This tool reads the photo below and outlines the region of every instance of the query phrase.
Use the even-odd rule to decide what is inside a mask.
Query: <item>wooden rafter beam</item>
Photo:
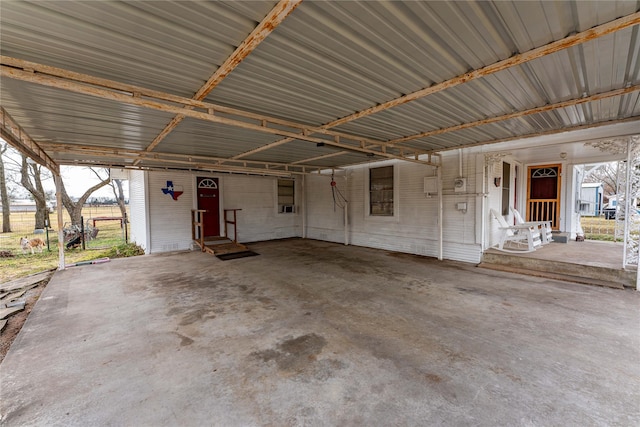
[[[43,143],[42,147],[51,152],[70,154],[80,157],[93,156],[112,159],[117,158],[130,161],[140,158],[148,160],[152,163],[158,163],[180,165],[186,165],[194,169],[222,170],[230,170],[251,173],[275,171],[281,172],[286,171],[291,174],[299,174],[323,168],[300,164],[244,160],[236,161],[221,157],[208,156],[161,152],[156,151],[152,152],[141,150],[124,149],[113,147],[93,146],[72,144],[50,143]],[[81,162],[83,160],[75,160],[68,163]],[[139,167],[148,166],[144,164]]]
[[[55,174],[60,174],[59,166],[22,128],[9,114],[3,107],[0,107],[0,134],[6,141],[23,154],[45,167]]]
[[[5,56],[0,56],[0,76],[29,82],[83,94],[199,119],[286,137],[296,140],[325,144],[352,151],[357,151],[384,157],[423,163],[416,157],[427,152],[416,150],[404,150],[404,155],[414,157],[409,158],[386,151],[384,142],[341,132],[326,130],[314,133],[321,133],[332,139],[313,137],[308,126],[294,122],[253,113],[156,91],[140,87],[117,82]],[[242,120],[218,116],[215,112],[222,112],[228,115],[234,115],[255,121],[255,124]],[[268,125],[279,125],[299,130],[298,132],[274,128]],[[365,143],[369,144],[369,148],[364,148]],[[353,143],[344,143],[345,140]]]
[[[335,157],[341,155],[346,154],[346,152],[333,152],[335,153],[330,153],[305,159],[292,162],[293,165],[304,164],[308,164],[315,161],[322,160],[329,158]]]
[[[250,112],[213,103],[196,100],[138,86],[119,82],[72,71],[6,56],[0,56],[0,64],[16,69],[60,78],[61,89],[69,82],[74,82],[105,89],[127,93],[134,97],[146,98],[154,100],[164,101],[175,104],[181,104],[213,113],[223,113],[269,124],[280,125],[300,130],[302,134],[311,134],[311,128],[307,125],[292,121]],[[384,146],[384,141],[368,138],[332,130],[322,130],[314,133],[319,133],[330,136],[359,142],[363,141],[372,145]],[[424,154],[422,151],[416,154]]]
[[[408,103],[465,83],[482,78],[557,52],[636,25],[640,24],[640,11],[609,22],[536,48],[523,53],[519,53],[508,58],[478,69],[471,71],[428,87],[343,117],[309,130],[313,133],[319,132],[380,112]],[[290,142],[292,138],[284,138],[253,150],[250,154],[260,150],[272,148]],[[233,157],[236,158],[244,157],[245,153]]]
[[[484,125],[501,122],[507,120],[568,107],[628,94],[639,91],[640,85],[636,85],[589,96],[575,99],[568,100],[553,104],[548,104],[527,110],[519,111],[504,115],[461,124],[445,128],[437,129],[387,141],[388,146],[397,145],[409,141],[439,135],[446,133],[472,128]],[[316,160],[337,155],[346,154],[346,152],[342,151],[323,156],[309,158],[300,160],[293,164],[306,164]],[[450,148],[442,148],[427,151],[430,153],[445,151]],[[500,140],[495,142],[502,142],[506,140],[518,139],[520,137],[511,137],[504,140]],[[433,146],[437,146],[439,144],[429,143]],[[480,145],[486,144],[492,142],[485,142]]]
[[[272,32],[286,19],[303,0],[280,0],[256,27],[235,50],[217,69],[204,85],[197,90],[192,99],[199,101],[205,99],[208,94],[227,76]],[[146,151],[151,151],[165,138],[166,138],[185,117],[184,115],[176,115],[154,139],[146,149]]]
[[[434,154],[441,153],[447,151],[481,146],[494,144],[536,137],[552,135],[562,133],[597,128],[599,127],[632,122],[638,122],[640,125],[640,115],[623,119],[607,121],[561,128],[510,137],[471,143],[467,144],[462,144],[441,149],[430,151]]]
[[[96,167],[136,170],[171,171],[175,170],[195,172],[210,172],[247,175],[290,177],[296,175],[300,175],[303,173],[291,172],[280,170],[259,169],[245,168],[236,168],[231,166],[217,165],[195,164],[178,161],[162,161],[152,165],[134,165],[133,162],[129,164],[123,164],[123,163],[101,158],[106,157],[98,154],[96,160],[89,162],[85,162],[78,160],[65,160],[60,162],[61,165],[75,166]]]
[[[548,104],[530,109],[484,119],[472,122],[463,123],[445,128],[441,128],[387,141],[388,144],[395,145],[413,140],[476,127],[531,115],[596,101],[618,96],[629,94],[640,90],[640,85],[637,85],[593,95],[564,101],[553,104]]]
[[[561,39],[523,53],[516,54],[511,57],[461,75],[445,81],[386,102],[325,124],[321,128],[325,129],[330,128],[401,105],[468,82],[529,62],[560,51],[636,25],[640,24],[640,11],[590,29]]]

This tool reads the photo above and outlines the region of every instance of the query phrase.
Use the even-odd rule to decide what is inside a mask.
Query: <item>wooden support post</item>
[[[64,208],[62,200],[62,182],[61,177],[58,170],[58,173],[54,173],[54,179],[56,190],[56,202],[58,229],[58,247],[59,257],[58,270],[65,270],[64,238],[63,227],[63,210]]]
[[[204,210],[191,209],[191,228],[192,240],[196,242],[200,247],[202,252],[206,251],[205,250],[204,235],[204,214],[208,211]]]
[[[233,232],[234,236],[232,241],[237,244],[238,243],[237,226],[237,211],[241,210],[243,209],[225,209],[224,212],[225,237],[229,238],[228,229],[228,224],[232,224],[233,226]],[[227,214],[229,212],[233,212],[233,220],[229,220]]]

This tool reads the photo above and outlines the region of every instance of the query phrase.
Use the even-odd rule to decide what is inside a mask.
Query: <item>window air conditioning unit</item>
[[[454,179],[454,192],[458,193],[462,193],[466,192],[466,178],[461,177]]]
[[[292,205],[283,205],[282,208],[282,213],[294,213],[294,206]]]

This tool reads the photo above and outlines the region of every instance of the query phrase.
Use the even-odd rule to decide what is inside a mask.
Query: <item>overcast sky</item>
[[[61,173],[67,193],[72,197],[80,197],[86,190],[100,182],[94,173],[87,167],[67,166],[61,166]],[[106,186],[93,193],[91,197],[106,197],[113,198],[114,194],[110,186]],[[53,179],[47,179],[42,182],[46,190],[51,190],[55,191],[55,187]],[[104,178],[107,172],[102,168],[95,168]],[[123,188],[125,193],[125,197],[128,198],[128,186],[126,182]],[[15,153],[11,156],[19,162],[20,155]],[[14,166],[5,162],[5,169],[14,168]],[[0,142],[5,143],[1,138]]]
[[[61,166],[61,173],[67,193],[72,197],[79,197],[89,188],[101,182],[92,171],[85,167],[69,166]],[[105,197],[114,198],[113,192],[110,186],[106,186],[93,193],[90,197]],[[44,185],[46,189],[55,191],[55,187],[53,179],[48,179]],[[125,182],[123,188],[125,192],[125,197],[128,198],[128,186]],[[103,168],[96,169],[103,178],[106,174]]]

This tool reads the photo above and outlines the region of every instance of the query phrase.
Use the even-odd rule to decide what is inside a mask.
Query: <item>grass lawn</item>
[[[581,225],[584,231],[586,239],[595,240],[616,241],[615,237],[616,233],[616,220],[605,219],[604,217],[581,217]],[[621,223],[617,225],[619,226],[617,241],[623,241],[622,234],[625,226]],[[631,231],[631,235],[637,237],[637,231]],[[637,230],[638,227],[636,223],[632,228]]]
[[[0,251],[5,251],[11,253],[13,257],[0,257],[0,283],[46,270],[57,268],[58,264],[57,232],[52,229],[49,233],[49,241],[50,251],[45,248],[42,253],[31,254],[29,251],[23,255],[19,242],[21,237],[33,238],[38,237],[46,242],[46,234],[34,234],[34,212],[19,212],[11,214],[12,233],[0,233]],[[65,263],[68,264],[106,257],[112,257],[138,255],[140,251],[124,245],[124,231],[120,226],[120,221],[100,221],[95,224],[99,231],[95,240],[86,242],[87,250],[77,249],[65,249]],[[95,217],[120,217],[120,212],[117,206],[111,207],[87,207],[82,210],[85,221]],[[64,222],[71,224],[68,214],[64,210]],[[55,212],[50,215],[52,223],[55,223],[57,217]]]

